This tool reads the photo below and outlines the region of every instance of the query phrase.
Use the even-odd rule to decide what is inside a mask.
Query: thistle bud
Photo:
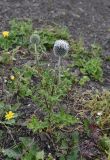
[[[55,55],[58,56],[63,56],[68,53],[69,49],[69,45],[67,41],[63,40],[57,40],[54,45],[54,46],[53,50]]]
[[[40,41],[40,36],[38,34],[34,33],[33,33],[30,38],[30,43],[34,44],[39,45]]]

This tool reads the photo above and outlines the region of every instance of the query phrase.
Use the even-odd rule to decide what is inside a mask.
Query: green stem
[[[7,42],[7,38],[5,38],[5,49],[8,50]]]
[[[61,57],[59,55],[58,64],[58,81],[60,84],[61,78]]]
[[[38,60],[38,54],[37,49],[37,45],[35,43],[35,62],[38,66],[39,61]]]

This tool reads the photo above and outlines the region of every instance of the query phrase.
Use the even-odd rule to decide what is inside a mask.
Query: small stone
[[[101,111],[97,113],[98,116],[102,116],[103,112]]]

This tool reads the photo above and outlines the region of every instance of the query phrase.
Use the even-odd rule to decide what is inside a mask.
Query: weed
[[[91,45],[91,49],[89,50],[85,49],[84,44],[82,40],[78,41],[80,42],[75,42],[73,41],[71,45],[72,45],[71,48],[72,51],[70,51],[74,53],[70,55],[73,57],[74,65],[75,66],[77,66],[80,70],[82,74],[88,76],[88,77],[101,82],[103,81],[103,75],[102,64],[102,60],[100,56],[101,55],[101,51],[102,51],[100,46],[98,45],[94,45],[96,44]]]
[[[66,94],[70,89],[72,83],[71,80],[67,79],[65,76],[64,80],[63,78],[60,84],[57,84],[57,81],[56,81],[52,70],[47,70],[43,72],[42,77],[42,78],[41,82],[35,91],[34,96],[32,96],[33,101],[38,103],[39,105],[47,115],[44,117],[44,121],[43,122],[34,117],[30,120],[28,127],[32,129],[34,131],[41,130],[49,127],[50,128],[59,127],[63,125],[69,125],[73,123],[73,124],[77,122],[78,120],[72,116],[67,114],[66,113],[62,111],[58,113],[54,113],[54,111],[53,109],[55,105],[59,105],[57,104],[62,100],[60,99],[66,95]]]
[[[110,160],[110,138],[106,135],[105,135],[101,137],[100,141],[100,145],[107,155],[108,156],[108,160]]]
[[[44,160],[45,154],[44,156],[44,151],[40,151],[38,146],[35,144],[34,140],[27,137],[21,137],[19,138],[20,142],[21,143],[17,144],[11,148],[9,149],[2,149],[2,154],[3,152],[4,156],[11,160],[11,159],[16,160],[16,159],[29,160]]]
[[[91,110],[94,116],[95,115],[97,118],[97,122],[101,128],[108,126],[109,126],[110,120],[109,112],[110,108],[110,92],[108,91],[104,91],[101,93],[97,93],[97,94],[92,96],[91,99],[92,100],[90,100],[86,103],[86,107],[91,109]],[[101,115],[98,115],[99,112],[101,112]]]
[[[18,68],[13,68],[13,69],[15,80],[11,81],[13,80],[8,81],[7,86],[10,93],[17,94],[21,97],[24,98],[22,97],[27,97],[32,95],[32,90],[30,84],[32,75],[33,75],[38,71],[33,70],[35,69],[28,66],[26,64],[22,69]]]
[[[86,65],[82,66],[84,67],[80,69],[81,71],[81,73],[86,74],[92,78],[101,82],[103,82],[103,73],[102,66],[102,62],[100,58],[93,58],[91,59],[84,64]]]
[[[71,142],[70,140],[67,134],[59,131],[60,132],[56,132],[54,136],[55,136],[56,144],[57,142],[59,153],[58,150],[56,154],[57,156],[60,160],[72,159],[77,160],[79,156],[78,157],[79,151],[79,134],[78,132],[74,132],[70,134],[72,135],[68,135],[71,136]]]
[[[25,46],[29,45],[29,38],[32,32],[32,22],[29,20],[25,21],[13,20],[9,22],[10,26],[10,29],[8,37],[4,37],[2,34],[0,37],[0,47],[5,50],[9,50],[9,48],[11,49],[16,47],[17,45],[20,46]]]
[[[87,76],[84,76],[80,79],[79,84],[82,86],[84,86],[86,82],[89,82],[90,80],[91,79]]]
[[[32,21],[30,20],[23,21],[17,20],[13,19],[15,20],[13,20],[9,22],[10,26],[10,33],[12,40],[12,42],[13,44],[23,46],[21,45],[26,46],[29,44],[29,38],[32,32]]]
[[[9,64],[13,63],[13,56],[9,54],[11,53],[5,51],[5,52],[2,53],[0,57],[0,63],[5,64]]]

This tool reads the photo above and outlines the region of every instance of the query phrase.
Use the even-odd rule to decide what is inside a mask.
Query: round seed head
[[[39,45],[40,41],[40,36],[38,34],[34,33],[33,33],[30,38],[30,43],[34,44]]]
[[[68,53],[69,49],[69,45],[67,41],[63,40],[57,40],[54,45],[53,50],[55,55],[59,56],[63,56]]]

